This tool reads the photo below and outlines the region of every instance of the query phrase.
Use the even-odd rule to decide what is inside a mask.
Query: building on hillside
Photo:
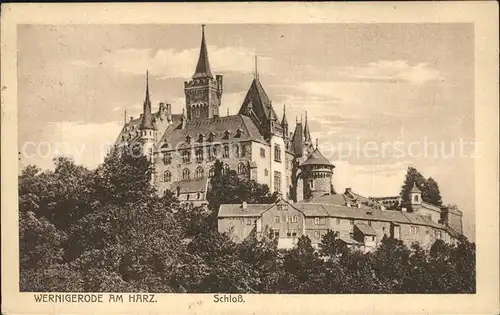
[[[269,186],[270,191],[280,193],[289,198],[296,199],[295,187],[300,180],[295,175],[299,163],[309,154],[312,147],[310,132],[306,116],[304,124],[297,122],[294,132],[290,133],[285,111],[281,120],[277,116],[271,100],[265,91],[256,70],[253,79],[237,114],[222,116],[220,110],[223,99],[223,75],[214,75],[210,66],[204,28],[202,27],[201,43],[199,56],[195,71],[191,79],[184,82],[185,108],[181,113],[172,113],[172,106],[167,102],[160,102],[157,112],[152,112],[148,75],[146,74],[145,98],[143,104],[143,113],[137,118],[131,118],[124,125],[116,143],[117,147],[128,148],[135,147],[150,158],[154,166],[153,183],[160,195],[169,190],[175,193],[182,201],[204,203],[206,194],[208,178],[214,174],[213,164],[217,159],[224,163],[224,170],[235,169],[239,175]]]
[[[432,245],[437,238],[449,243],[455,243],[462,233],[460,212],[455,209],[442,210],[438,207],[422,202],[421,191],[415,186],[411,192],[412,213],[405,208],[398,211],[388,210],[378,202],[355,193],[349,188],[342,194],[331,193],[330,189],[334,165],[323,156],[317,147],[299,166],[298,176],[302,179],[304,199],[295,203],[282,199],[274,204],[224,204],[220,206],[218,217],[218,231],[229,233],[235,242],[240,242],[250,235],[261,237],[265,233],[277,238],[279,248],[291,248],[301,235],[306,235],[311,239],[313,246],[317,246],[329,229],[338,232],[338,237],[350,247],[359,247],[366,251],[370,251],[376,248],[384,236],[400,239],[408,246],[415,242],[426,248]]]

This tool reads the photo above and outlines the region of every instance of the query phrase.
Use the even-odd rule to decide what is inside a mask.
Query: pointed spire
[[[306,142],[311,143],[311,138],[310,131],[308,126],[307,115],[307,110],[305,113],[305,119],[304,134],[304,138]]]
[[[286,117],[286,105],[283,105],[283,114],[282,123],[281,121],[282,126],[288,126],[288,123]]]
[[[149,87],[148,74],[148,70],[146,73],[146,94],[143,106],[143,112],[141,124],[140,129],[155,129],[153,122],[153,119],[151,111],[151,104],[149,94]]]
[[[202,25],[202,37],[199,57],[198,62],[196,68],[195,74],[193,75],[193,79],[200,78],[213,78],[213,74],[212,74],[209,62],[208,53],[206,45],[204,30],[205,25],[203,23]]]
[[[255,64],[254,75],[254,79],[259,80],[258,67],[258,58],[256,54],[255,56]]]
[[[229,106],[227,109],[227,116],[229,116]]]
[[[320,139],[316,138],[316,149],[319,149],[319,140]]]

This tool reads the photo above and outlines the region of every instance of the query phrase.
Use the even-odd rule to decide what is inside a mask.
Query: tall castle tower
[[[303,163],[299,166],[301,171],[301,176],[303,183],[303,193],[304,199],[312,198],[332,193],[331,192],[331,187],[333,171],[335,167],[332,163],[327,160],[319,150],[316,144],[316,148]]]
[[[184,88],[186,99],[186,104],[187,120],[204,119],[219,117],[219,112],[223,90],[223,79],[222,75],[216,75],[215,80],[210,67],[204,32],[204,25],[202,25],[202,37],[199,57],[195,72],[192,78],[192,80],[184,82]]]
[[[151,109],[151,103],[149,93],[149,82],[148,71],[146,74],[146,92],[145,99],[143,105],[143,112],[141,116],[141,120],[139,129],[140,131],[140,139],[142,143],[143,147],[143,153],[151,159],[153,155],[153,150],[155,142],[157,129],[153,120],[153,117]]]

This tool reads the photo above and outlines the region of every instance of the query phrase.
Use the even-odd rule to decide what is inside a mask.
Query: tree
[[[426,189],[423,193],[422,198],[430,203],[439,206],[443,205],[442,204],[442,200],[438,184],[431,176],[427,180],[426,185]]]
[[[429,203],[439,206],[442,205],[442,202],[440,194],[439,187],[436,181],[431,177],[427,179],[416,169],[410,166],[407,171],[404,183],[401,190],[400,195],[402,199],[402,206],[411,209],[410,196],[410,191],[415,184],[422,192],[422,200]]]
[[[277,192],[271,194],[267,185],[258,183],[256,181],[238,176],[235,170],[227,170],[224,175],[222,172],[221,163],[217,160],[214,165],[215,169],[215,174],[211,179],[210,184],[210,188],[207,194],[207,199],[209,203],[209,208],[216,214],[221,204],[234,203],[241,203],[244,201],[250,203],[274,203],[277,199]]]
[[[345,254],[348,250],[347,245],[341,241],[338,237],[339,233],[332,230],[328,230],[328,232],[323,236],[319,245],[319,253],[323,256],[328,257],[331,259],[336,258],[337,256]]]

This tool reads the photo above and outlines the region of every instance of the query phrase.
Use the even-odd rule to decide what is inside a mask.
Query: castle
[[[262,85],[257,71],[237,114],[222,116],[220,111],[223,95],[223,75],[214,75],[210,66],[204,30],[202,27],[201,45],[197,65],[191,80],[184,82],[185,110],[178,114],[173,114],[171,104],[161,102],[157,112],[152,112],[148,78],[146,74],[146,93],[143,105],[143,113],[137,119],[131,118],[125,123],[116,143],[139,146],[143,153],[149,157],[154,165],[153,183],[160,195],[168,190],[175,193],[180,200],[203,204],[206,200],[209,178],[214,172],[213,165],[216,160],[224,162],[224,170],[235,169],[239,175],[269,186],[272,192],[276,191],[286,197],[296,199],[294,187],[298,179],[292,176],[298,165],[313,149],[310,132],[306,118],[304,124],[297,122],[294,132],[290,134],[285,107],[282,119],[278,118],[272,103]]]
[[[173,114],[171,104],[161,102],[157,112],[152,112],[148,78],[146,74],[146,92],[142,113],[139,118],[132,118],[125,123],[117,140],[117,145],[137,146],[154,164],[153,184],[160,195],[169,190],[175,193],[180,201],[202,205],[206,203],[206,194],[209,188],[209,178],[214,175],[214,163],[217,159],[223,163],[223,171],[234,169],[241,176],[269,186],[270,191],[280,193],[280,200],[273,204],[222,204],[218,213],[218,227],[220,232],[229,232],[235,241],[240,242],[250,235],[262,236],[264,232],[278,238],[278,247],[290,248],[301,235],[308,235],[315,247],[329,229],[338,232],[339,239],[349,246],[360,247],[368,251],[376,247],[384,235],[402,239],[408,246],[415,241],[429,247],[437,238],[453,244],[462,234],[462,212],[456,209],[441,207],[423,201],[420,189],[414,185],[410,193],[411,209],[386,209],[388,204],[393,206],[398,198],[366,198],[348,189],[342,194],[335,194],[331,183],[335,167],[319,150],[317,142],[313,145],[306,115],[305,122],[297,121],[294,131],[290,133],[285,107],[280,121],[277,116],[270,99],[264,90],[257,71],[237,114],[224,116],[220,115],[223,93],[223,76],[213,74],[210,65],[203,26],[201,44],[197,65],[191,80],[184,82],[185,107],[180,114]]]

